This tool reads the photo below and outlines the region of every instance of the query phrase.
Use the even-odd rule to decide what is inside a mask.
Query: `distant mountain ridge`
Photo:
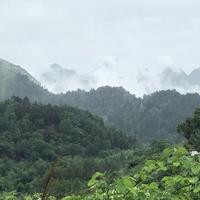
[[[177,134],[176,128],[179,123],[183,121],[194,112],[195,108],[200,107],[200,98],[199,94],[190,94],[182,95],[174,90],[160,91],[154,93],[150,95],[146,95],[142,98],[138,98],[131,94],[121,88],[113,88],[108,86],[106,87],[99,88],[96,90],[92,90],[88,92],[83,91],[71,92],[66,93],[66,95],[62,97],[62,101],[72,106],[75,106],[85,110],[87,110],[104,118],[105,122],[112,124],[121,129],[129,134],[135,134],[141,139],[147,141],[154,139],[168,139],[174,142],[180,140],[180,135]]]
[[[176,71],[170,68],[166,68],[161,74],[161,83],[165,84],[167,81],[167,85],[168,84],[172,86],[183,86],[183,87],[188,84],[190,84],[186,82],[188,82],[188,77],[186,73],[181,69],[180,70],[176,70]]]
[[[6,70],[11,71],[17,74],[19,74],[27,76],[30,80],[31,81],[40,86],[41,86],[41,83],[38,81],[30,74],[24,69],[20,66],[12,64],[2,59],[0,59],[0,64],[1,70]]]
[[[174,86],[184,87],[195,86],[200,86],[200,68],[197,68],[193,70],[190,74],[186,74],[181,68],[178,70],[174,70],[171,68],[167,68],[161,73],[161,77],[162,83],[167,82],[171,85]]]
[[[189,92],[200,92],[200,80],[199,82],[200,68],[195,69],[188,75],[183,69],[174,67],[167,67],[162,70],[153,71],[147,68],[144,68],[135,70],[134,74],[130,75],[119,71],[119,67],[112,63],[107,63],[103,63],[99,66],[96,66],[93,71],[90,71],[86,73],[77,71],[68,67],[64,67],[58,64],[53,64],[41,75],[40,80],[47,86],[50,91],[57,93],[64,93],[67,91],[73,91],[78,89],[82,89],[88,91],[93,88],[97,88],[105,85],[117,86],[121,86],[125,87],[129,91],[141,97],[145,94],[150,94],[156,91],[163,90],[171,89],[175,89],[181,93],[185,94]]]
[[[194,85],[200,85],[200,68],[197,68],[191,72],[188,77],[189,82]]]
[[[54,95],[47,90],[41,86],[40,82],[38,81],[31,75],[25,70],[21,67],[13,64],[1,59],[0,62],[0,99],[1,101],[6,99],[12,96],[27,97],[29,97],[31,101],[39,101],[45,103],[51,102],[54,101]]]
[[[53,104],[62,105],[66,104],[86,110],[103,118],[106,123],[111,124],[121,129],[129,134],[136,134],[139,139],[147,141],[154,139],[168,139],[171,141],[179,141],[180,137],[177,133],[176,128],[177,124],[183,121],[192,114],[195,109],[200,106],[200,95],[196,93],[183,95],[174,90],[170,90],[155,92],[150,95],[146,95],[142,98],[138,98],[134,95],[131,94],[122,87],[101,87],[95,90],[93,89],[88,92],[83,90],[79,90],[57,95],[49,92],[48,90],[44,88],[27,72],[20,67],[1,60],[0,63],[0,102],[11,97],[11,96],[28,97],[32,103],[35,101],[47,104],[49,103]],[[198,70],[186,76],[183,72],[176,72],[180,76],[178,80],[182,81],[186,81],[187,77],[189,76],[191,80],[196,80],[195,77],[200,70]],[[163,80],[166,81],[172,78],[174,79],[174,83],[178,84],[180,82],[176,82],[176,75],[168,71]]]

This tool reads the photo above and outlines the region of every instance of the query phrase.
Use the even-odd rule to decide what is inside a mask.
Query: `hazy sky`
[[[14,63],[22,66],[38,78],[41,79],[41,74],[49,70],[50,63],[59,63],[64,68],[74,70],[83,81],[94,74],[99,78],[102,77],[101,84],[105,84],[122,85],[131,90],[132,80],[138,72],[138,69],[147,68],[152,72],[156,72],[167,66],[182,68],[188,73],[193,69],[200,66],[200,0],[0,0],[0,57]],[[91,80],[91,82],[86,84],[92,85],[95,81]]]

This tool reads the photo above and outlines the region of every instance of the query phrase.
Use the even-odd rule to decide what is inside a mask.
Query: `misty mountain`
[[[161,84],[167,86],[181,87],[185,88],[183,87],[188,87],[189,83],[188,82],[188,77],[187,75],[182,69],[174,70],[171,68],[167,68],[165,69],[164,69],[162,73],[160,75]]]
[[[55,63],[51,65],[50,65],[49,69],[45,72],[42,75],[42,82],[46,84],[50,90],[57,93],[65,92],[69,90],[75,90],[76,88],[80,88],[89,89],[95,84],[95,80],[93,76],[89,74],[80,74],[76,71],[72,69],[64,68],[60,65]]]
[[[20,67],[1,60],[0,65],[0,98],[1,101],[12,96],[27,97],[29,98],[31,102],[35,101],[47,104],[48,103],[60,105],[66,104],[86,110],[103,118],[107,124],[111,124],[130,134],[136,134],[139,139],[148,141],[154,139],[165,138],[174,141],[179,140],[180,138],[176,131],[177,124],[183,121],[192,114],[195,109],[200,106],[200,97],[198,93],[182,95],[174,90],[170,90],[155,92],[150,95],[146,95],[142,98],[139,98],[133,95],[121,87],[101,87],[95,90],[93,89],[88,92],[80,90],[55,95],[44,88],[33,77]],[[184,83],[188,81],[188,76],[182,70],[175,73],[169,70],[167,70],[160,76],[164,82],[170,81],[174,84],[179,85],[182,81]],[[66,71],[70,76],[74,76],[74,71]],[[52,66],[58,70],[60,70],[60,66]],[[193,72],[190,77],[194,77],[197,73]]]
[[[91,71],[86,72],[82,72],[62,66],[58,64],[52,64],[42,75],[40,79],[42,83],[47,86],[49,90],[55,93],[64,93],[67,91],[73,91],[79,89],[88,91],[93,88],[97,89],[97,88],[102,86],[109,85],[114,87],[123,86],[129,91],[141,97],[145,94],[150,94],[156,91],[160,90],[175,89],[179,92],[185,94],[189,92],[200,92],[200,82],[198,78],[200,73],[198,68],[189,74],[185,73],[181,68],[168,67],[160,71],[155,72],[147,68],[143,68],[135,71],[131,76],[131,79],[125,72],[117,70],[119,69],[118,63],[111,60],[102,62],[98,65]]]
[[[150,94],[156,91],[163,90],[174,89],[183,94],[194,92],[200,92],[200,80],[199,82],[200,69],[195,69],[189,74],[185,73],[180,67],[179,69],[174,67],[168,67],[166,68],[160,72],[154,73],[147,69],[143,70],[140,70],[137,76],[137,86],[146,94]]]
[[[0,60],[0,99],[1,101],[6,99],[12,96],[26,97],[30,98],[31,101],[37,101],[45,103],[52,102],[54,101],[54,95],[47,90],[43,87],[41,85],[38,81],[25,70],[19,66],[10,63],[1,59]]]
[[[195,109],[200,106],[200,97],[198,93],[193,94],[189,94],[183,95],[174,90],[160,91],[154,93],[150,95],[146,95],[142,98],[138,98],[128,92],[122,88],[114,88],[107,86],[108,87],[103,87],[87,92],[79,90],[74,92],[68,92],[62,97],[62,101],[70,105],[78,107],[82,109],[87,110],[100,116],[108,123],[114,125],[119,128],[123,130],[129,134],[135,134],[139,137],[137,138],[148,141],[154,139],[168,139],[175,142],[180,140],[180,135],[177,134],[176,128],[179,123],[183,121],[192,114]]]
[[[200,85],[200,68],[198,68],[194,70],[188,75],[188,80],[191,84],[196,85]]]
[[[166,87],[173,88],[174,86],[174,89],[179,88],[181,88],[186,91],[189,92],[193,91],[193,89],[197,89],[197,91],[200,91],[200,68],[197,68],[193,70],[190,74],[186,74],[181,68],[179,69],[166,68],[160,75],[159,78],[160,76],[161,85],[163,85]]]
[[[39,78],[41,82],[45,85],[46,85],[49,90],[50,91],[57,94],[60,93],[64,93],[67,91],[73,91],[79,89],[85,90],[88,91],[91,89],[95,88],[95,89],[103,85],[117,86],[125,85],[123,84],[127,81],[126,80],[123,75],[118,72],[117,68],[117,64],[114,60],[107,58],[105,58],[105,59],[95,66],[87,71],[80,71],[73,69],[70,68],[70,66],[63,66],[59,64],[55,63],[49,66],[49,68],[44,72],[43,72]]]

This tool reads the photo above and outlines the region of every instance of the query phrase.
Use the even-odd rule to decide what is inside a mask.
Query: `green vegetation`
[[[179,143],[182,138],[177,132],[176,128],[178,124],[185,120],[189,116],[191,116],[195,109],[200,106],[200,98],[199,94],[190,94],[182,95],[174,90],[162,91],[156,92],[150,95],[146,95],[142,98],[138,98],[128,92],[122,88],[114,88],[107,86],[108,87],[103,87],[87,92],[83,91],[67,92],[64,98],[62,103],[67,102],[67,104],[81,108],[102,117],[106,123],[111,124],[132,135],[137,135],[138,140],[149,141],[156,139],[167,139],[172,142]]]
[[[88,184],[89,189],[85,194],[76,196],[75,195],[64,197],[63,196],[62,200],[130,200],[185,200],[200,200],[200,157],[196,156],[191,156],[187,150],[183,147],[175,147],[173,148],[168,148],[163,151],[163,154],[156,159],[146,161],[143,167],[135,173],[120,177],[121,178],[111,179],[104,173],[96,172],[98,173],[94,174]],[[17,195],[9,193],[5,194],[5,198],[15,200]],[[36,199],[40,200],[39,195],[35,195],[35,197],[27,196],[23,199],[37,200]],[[49,197],[48,200],[53,200],[53,197]]]
[[[36,101],[44,104],[63,105],[67,104],[71,106],[79,107],[103,118],[106,124],[112,125],[131,135],[136,135],[139,141],[150,141],[156,139],[167,139],[172,142],[178,143],[183,138],[178,134],[176,129],[177,125],[183,121],[189,116],[191,116],[195,109],[200,106],[200,94],[190,94],[182,95],[174,90],[162,91],[156,92],[150,95],[146,95],[142,98],[138,98],[134,95],[131,94],[121,87],[102,87],[88,92],[79,90],[56,95],[51,93],[40,85],[32,76],[19,66],[14,65],[5,61],[0,61],[0,101],[3,101],[13,96],[17,96],[23,98],[28,97],[32,103]]]
[[[189,144],[191,148],[197,151],[200,151],[200,108],[196,109],[196,110],[191,118],[187,118],[185,122],[180,124],[178,127],[178,132],[182,134],[187,139]]]
[[[13,96],[17,96],[22,98],[27,97],[33,102],[35,101],[45,103],[55,103],[55,95],[54,95],[40,85],[40,83],[29,74],[22,68],[19,66],[14,65],[5,61],[2,62],[0,59],[0,101],[3,101],[8,99],[12,97]]]
[[[91,200],[89,199],[98,200],[110,200],[108,199],[116,200],[120,199],[135,200],[140,200],[144,199],[149,200],[196,200],[200,199],[200,155],[196,155],[192,156],[185,147],[176,147],[172,148],[166,148],[161,155],[158,155],[157,158],[152,159],[145,162],[144,166],[135,173],[128,173],[128,175],[112,180],[108,179],[104,173],[96,173],[89,182],[88,185],[90,192],[82,196],[70,196],[63,199],[67,200]],[[189,118],[178,126],[178,131],[184,135],[188,141],[189,145],[196,150],[199,150],[200,138],[200,109],[198,108],[194,113],[193,117]],[[154,143],[153,146],[160,147],[160,145]]]
[[[191,115],[196,108],[200,106],[200,96],[196,94],[181,95],[175,91],[161,91],[141,98],[137,98],[121,88],[104,87],[88,92],[79,90],[58,95],[51,94],[46,90],[32,77],[25,71],[17,66],[13,66],[4,62],[4,66],[0,66],[0,102],[12,96],[29,97],[23,99],[15,97],[0,103],[0,200],[40,200],[45,187],[45,183],[50,180],[46,191],[48,200],[122,200],[200,200],[200,155],[191,156],[189,150],[200,151],[200,108],[196,110],[192,117],[186,118]],[[161,138],[170,141],[172,145],[164,140],[158,140]],[[55,164],[54,171],[49,169]],[[66,103],[79,109],[65,105]],[[184,138],[186,143],[182,146]],[[89,111],[81,111],[80,108]],[[36,101],[41,103],[33,103]]]
[[[119,148],[119,143],[113,144],[113,148],[108,149],[105,145],[105,150],[101,149],[94,154],[95,157],[86,154],[87,150],[81,158],[79,154],[72,157],[64,154],[53,176],[53,183],[46,199],[52,200],[56,199],[69,200],[144,200],[200,200],[200,155],[192,156],[185,147],[179,146],[171,147],[166,143],[162,141],[153,141],[150,146],[145,149],[121,150],[124,146]],[[81,114],[94,120],[97,125],[99,121],[106,131],[111,129],[104,125],[102,121],[86,112],[81,111],[70,107],[44,106],[36,104],[31,105],[27,99],[22,100],[15,98],[0,105],[1,114],[1,129],[4,131],[1,137],[1,170],[1,199],[16,200],[14,199],[35,200],[39,200],[41,196],[42,179],[42,175],[47,173],[46,170],[49,166],[49,162],[56,158],[51,155],[56,155],[60,153],[50,142],[53,151],[47,148],[44,154],[42,147],[38,153],[36,149],[40,147],[41,141],[38,144],[38,138],[34,134],[34,143],[30,140],[29,147],[24,148],[23,151],[17,151],[19,147],[23,147],[23,141],[31,136],[27,134],[24,139],[23,134],[15,134],[17,129],[27,132],[33,129],[32,134],[36,131],[33,127],[37,128],[38,133],[45,127],[49,127],[49,123],[55,120],[52,116],[52,108],[55,114],[59,110],[61,117],[57,122],[58,128],[55,123],[54,135],[46,135],[48,139],[55,135],[63,137],[60,130],[63,117],[62,112],[68,111],[68,115],[64,115],[65,119],[70,116],[70,118],[77,113],[79,114],[78,122],[87,118],[82,119]],[[178,131],[184,135],[188,140],[188,144],[194,148],[199,147],[200,121],[200,111],[198,108],[191,119],[190,117],[183,123],[178,126]],[[87,170],[94,174],[88,183],[88,189],[79,186],[84,182],[75,182],[78,178],[82,177],[82,181],[90,177],[90,173],[86,173]],[[43,122],[40,129],[33,119],[40,119],[33,114],[37,110],[36,114],[43,117]],[[36,144],[35,148],[31,149],[32,153],[25,157],[27,148],[35,145]],[[117,130],[112,129],[112,137],[116,137],[119,134]],[[76,190],[67,191],[72,184]],[[88,123],[84,124],[81,129],[85,130],[85,126],[88,127]],[[32,157],[36,153],[41,158]],[[18,140],[20,140],[20,145],[15,146]],[[121,139],[129,137],[121,135]],[[131,149],[131,144],[127,147]],[[100,129],[95,128],[96,132]],[[18,192],[9,192],[14,190]],[[81,142],[79,145],[84,146]],[[27,113],[29,115],[27,121]],[[7,145],[5,149],[4,143]],[[6,155],[6,159],[2,157]],[[118,147],[115,150],[114,146]],[[26,120],[22,122],[25,117]],[[20,135],[20,138],[16,137]],[[44,135],[43,140],[45,141]],[[20,152],[20,154],[15,153]]]
[[[77,193],[84,189],[91,175],[97,171],[119,171],[123,166],[119,161],[125,161],[126,157],[119,151],[133,148],[136,144],[135,139],[122,133],[122,132],[112,127],[105,126],[104,122],[100,118],[78,109],[66,106],[59,106],[43,105],[35,103],[31,104],[27,98],[23,99],[13,98],[12,99],[0,104],[0,192],[5,192],[16,191],[19,193],[26,193],[41,192],[50,167],[55,160],[59,160],[59,164],[54,175],[50,192],[56,196],[62,196],[71,193]]]
[[[165,149],[162,155],[159,159],[155,160],[148,160],[145,164],[137,173],[126,176],[120,178],[110,182],[104,174],[100,173],[96,173],[89,182],[88,185],[90,189],[90,193],[86,195],[80,196],[73,196],[64,198],[64,200],[122,200],[120,199],[129,200],[183,200],[196,200],[200,199],[200,157],[192,157],[184,147],[178,147],[176,148],[171,148]]]

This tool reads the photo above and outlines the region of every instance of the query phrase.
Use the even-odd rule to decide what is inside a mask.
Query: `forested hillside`
[[[189,149],[192,148],[199,150],[199,146],[200,142],[199,138],[200,128],[200,113],[198,108],[192,117],[188,118],[185,122],[181,123],[178,127],[179,132],[183,134],[188,140],[188,144],[186,143],[187,148],[180,146],[176,146],[165,148],[161,154],[161,151],[163,147],[162,143],[152,144],[152,147],[162,147],[153,152],[152,150],[157,148],[150,149],[148,157],[143,157],[143,164],[141,161],[139,167],[137,164],[131,163],[128,168],[124,168],[122,173],[117,172],[117,176],[112,176],[110,172],[104,171],[103,173],[99,171],[93,175],[88,183],[88,189],[82,193],[63,196],[61,200],[122,200],[120,199],[129,200],[177,200],[200,200],[200,182],[199,178],[200,174],[200,154],[196,151],[190,152]],[[4,198],[16,200],[20,198],[20,193],[3,192],[0,199],[4,200]],[[35,195],[27,194],[21,194],[21,198],[28,200],[41,200],[41,194],[33,194]],[[129,161],[134,158],[134,154],[129,151],[125,152],[129,159],[123,161]],[[52,196],[48,192],[48,197],[45,199],[52,200],[60,199]]]
[[[54,161],[59,160],[51,190],[54,195],[59,196],[73,192],[79,192],[85,187],[85,183],[95,171],[104,171],[109,170],[110,172],[120,170],[123,164],[119,162],[127,158],[121,154],[116,154],[122,150],[133,149],[136,144],[135,138],[127,136],[115,128],[106,126],[102,119],[87,112],[82,111],[76,108],[65,106],[61,106],[43,105],[35,103],[31,104],[28,99],[13,98],[0,104],[0,192],[11,191],[16,191],[23,194],[26,193],[41,192],[50,167]]]
[[[174,90],[162,91],[156,92],[150,95],[146,95],[142,98],[137,98],[133,95],[132,95],[122,88],[103,87],[96,90],[92,90],[88,92],[83,91],[67,92],[64,98],[63,102],[67,102],[67,104],[75,106],[89,111],[103,117],[106,122],[114,125],[130,134],[136,134],[138,138],[146,141],[154,139],[163,138],[168,139],[172,141],[176,141],[180,139],[180,137],[177,133],[176,128],[177,124],[178,124],[184,120],[193,113],[196,108],[200,106],[200,98],[199,94],[190,94],[182,95]]]
[[[171,200],[171,196],[180,198],[199,199],[199,162],[189,155],[188,151],[182,147],[177,147],[164,151],[164,158],[160,152],[166,147],[171,145],[163,141],[154,141],[148,146],[144,143],[139,143],[138,140],[148,142],[155,139],[167,139],[171,142],[178,143],[185,137],[188,142],[187,146],[199,151],[199,109],[196,110],[194,116],[182,123],[186,118],[191,116],[193,111],[200,106],[200,96],[196,94],[190,94],[182,95],[174,90],[160,91],[139,99],[122,88],[103,87],[88,92],[80,90],[57,95],[51,93],[43,88],[34,78],[21,68],[1,61],[1,85],[0,122],[0,195],[3,199],[9,198],[14,199],[39,199],[49,176],[49,171],[52,165],[56,163],[55,171],[50,174],[51,182],[47,194],[55,196],[48,199],[70,199],[74,200],[91,199],[106,199],[109,195],[114,199],[142,199],[146,198],[147,191],[151,198],[159,200],[163,198]],[[180,184],[174,191],[173,184]],[[176,128],[179,123],[178,132],[183,133],[178,135]],[[87,182],[93,174],[95,174],[89,182],[87,187]],[[14,95],[18,96],[4,101]],[[26,96],[30,98],[21,98]]]
[[[176,125],[192,114],[196,108],[200,106],[200,94],[190,94],[182,95],[174,90],[162,91],[156,92],[150,95],[146,95],[142,98],[138,98],[134,95],[131,94],[121,87],[102,87],[95,90],[94,89],[88,92],[80,90],[55,95],[45,89],[27,72],[20,67],[2,60],[0,60],[0,99],[1,101],[9,98],[13,96],[17,96],[23,98],[28,97],[32,103],[36,101],[45,104],[50,103],[56,105],[63,105],[67,104],[73,106],[86,110],[103,118],[106,124],[114,125],[130,135],[137,135],[138,140],[147,141],[161,138],[165,138],[175,142],[180,142],[180,137],[177,133],[176,129]]]
[[[122,176],[111,181],[110,180],[105,173],[95,173],[87,185],[92,193],[86,193],[83,195],[66,197],[62,200],[91,200],[89,199],[98,200],[105,199],[122,200],[120,199],[129,200],[199,200],[200,198],[200,155],[199,151],[200,141],[200,110],[198,107],[195,111],[192,117],[188,117],[186,121],[178,125],[178,130],[188,141],[185,146],[187,146],[187,150],[184,146],[178,146],[167,148],[159,155],[154,153],[154,157],[146,161],[144,165],[139,170],[133,171],[129,171],[126,176]],[[193,152],[188,150],[193,149]]]
[[[200,58],[199,54],[200,40],[200,1],[162,0],[33,0],[0,0],[0,189],[0,200],[200,200]]]
[[[33,102],[36,101],[44,103],[54,103],[55,101],[55,95],[51,93],[47,90],[42,87],[40,83],[25,70],[19,66],[10,63],[4,60],[0,60],[0,101],[6,100],[7,99],[13,96],[17,96],[22,98],[27,97]]]

